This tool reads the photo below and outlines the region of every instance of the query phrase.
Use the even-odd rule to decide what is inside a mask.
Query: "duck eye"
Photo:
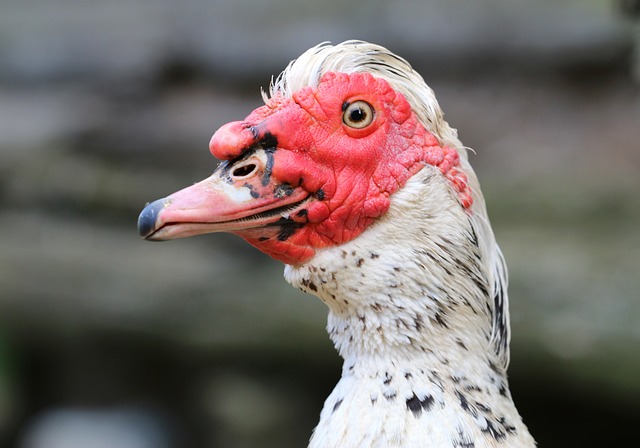
[[[374,118],[374,109],[370,104],[361,100],[359,100],[352,103],[345,103],[343,107],[343,123],[352,128],[361,129],[371,124]]]

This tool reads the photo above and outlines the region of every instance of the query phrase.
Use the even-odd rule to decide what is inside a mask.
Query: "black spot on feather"
[[[460,392],[458,390],[456,393],[460,402],[460,405],[462,409],[474,417],[477,417],[478,413],[476,408],[470,405],[466,396]]]
[[[432,407],[434,403],[434,399],[430,394],[421,399],[414,393],[412,397],[406,400],[406,405],[408,410],[410,410],[416,418],[424,411],[429,411]]]
[[[458,437],[452,441],[453,447],[466,448],[475,448],[475,443],[462,429],[458,429]]]
[[[494,438],[495,440],[499,440],[506,437],[506,433],[502,431],[497,428],[491,420],[486,420],[486,428],[480,430],[484,433],[488,434]]]
[[[437,312],[434,317],[435,317],[436,322],[441,326],[445,328],[449,328],[445,320],[444,319],[443,314]]]
[[[507,421],[505,417],[502,417],[498,419],[498,423],[503,427],[508,434],[512,434],[517,433],[517,429]]]
[[[397,394],[397,392],[395,391],[385,391],[383,394],[383,395],[388,401],[392,401],[396,398]]]

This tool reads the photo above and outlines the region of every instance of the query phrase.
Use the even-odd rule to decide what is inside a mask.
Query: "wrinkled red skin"
[[[233,159],[269,135],[277,140],[272,176],[280,182],[303,188],[316,198],[308,204],[306,216],[290,216],[293,220],[301,223],[301,227],[284,241],[275,238],[263,239],[264,232],[257,228],[235,232],[263,252],[288,264],[301,264],[313,257],[316,249],[341,244],[356,237],[389,208],[390,196],[427,163],[436,166],[452,183],[464,207],[472,205],[464,173],[459,171],[459,155],[455,149],[440,146],[436,138],[421,125],[404,96],[393,90],[386,81],[364,73],[348,74],[331,72],[324,75],[317,88],[305,88],[293,94],[292,98],[273,97],[266,105],[255,110],[242,122],[233,122],[221,127],[211,139],[210,149],[215,158]],[[362,129],[353,129],[342,122],[343,103],[364,100],[373,106],[376,116],[370,125]]]

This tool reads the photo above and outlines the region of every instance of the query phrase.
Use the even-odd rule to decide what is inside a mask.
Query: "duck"
[[[507,379],[510,334],[506,264],[492,230],[478,179],[469,161],[469,150],[460,142],[456,130],[448,124],[432,90],[406,60],[381,46],[356,39],[337,44],[320,43],[289,63],[262,94],[264,103],[242,120],[226,123],[214,133],[209,144],[210,153],[220,161],[210,177],[147,205],[138,218],[138,231],[145,240],[162,241],[216,232],[234,233],[256,248],[284,264],[284,277],[291,285],[318,297],[328,307],[327,332],[343,362],[341,378],[326,400],[308,446],[312,448],[525,448],[537,446],[513,402]]]

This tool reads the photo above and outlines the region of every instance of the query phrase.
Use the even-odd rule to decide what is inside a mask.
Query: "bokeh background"
[[[322,303],[291,288],[282,278],[282,266],[232,236],[212,235],[155,245],[139,239],[135,219],[144,204],[208,176],[216,164],[207,151],[208,139],[221,124],[244,117],[261,102],[259,89],[290,60],[315,43],[360,38],[382,44],[412,61],[435,91],[450,123],[457,128],[464,143],[477,151],[471,158],[483,185],[495,230],[510,266],[513,340],[510,378],[516,402],[541,447],[633,446],[640,423],[640,106],[638,86],[638,0],[480,0],[470,2],[403,0],[370,2],[267,0],[208,1],[204,0],[3,0],[0,6],[0,446],[10,448],[234,448],[305,447],[324,400],[340,375],[340,361],[324,332],[326,313]]]

